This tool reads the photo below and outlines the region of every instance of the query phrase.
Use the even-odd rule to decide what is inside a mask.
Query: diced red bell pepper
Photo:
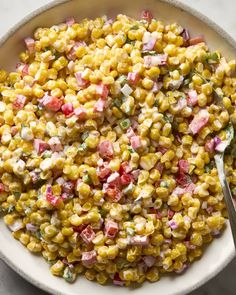
[[[66,19],[66,23],[69,27],[73,25],[75,23],[75,19],[72,17]]]
[[[175,214],[175,212],[169,209],[168,208],[167,215],[168,219],[172,219]]]
[[[55,112],[59,111],[62,105],[62,100],[56,97],[51,96],[49,95],[45,95],[42,100],[42,105],[48,110]]]
[[[71,227],[73,228],[74,232],[80,233],[85,229],[87,225],[85,224],[81,224],[83,225],[75,226]]]
[[[156,214],[157,219],[162,219],[162,217],[163,217],[161,212],[159,211],[157,211]]]
[[[5,191],[5,187],[3,183],[0,183],[0,193],[6,192]]]
[[[187,99],[187,104],[190,106],[196,106],[198,102],[198,96],[196,90],[189,90],[187,96],[188,94]]]
[[[35,184],[41,179],[40,176],[40,172],[31,171],[30,173],[31,179],[33,184]]]
[[[155,167],[160,173],[161,176],[164,169],[164,164],[163,164],[159,162],[155,165]]]
[[[12,136],[15,136],[18,132],[19,131],[17,126],[12,126],[11,128],[11,132]]]
[[[189,169],[189,162],[186,160],[181,159],[181,161],[180,159],[178,163],[179,167],[179,173],[184,173],[182,174],[188,173]]]
[[[132,167],[130,166],[129,162],[125,161],[126,162],[122,162],[120,168],[120,170],[119,171],[121,175],[130,173],[132,171]]]
[[[159,54],[152,56],[150,55],[144,56],[144,65],[146,68],[150,68],[155,66],[166,65],[167,63],[168,55],[166,54]]]
[[[82,255],[82,264],[85,266],[89,266],[94,264],[94,262],[95,264],[97,260],[96,256],[97,257],[96,251],[94,250],[87,252],[83,252]]]
[[[20,65],[16,65],[18,66],[16,67],[19,72],[21,75],[23,77],[27,75],[29,75],[29,68],[28,64],[18,64]]]
[[[143,51],[150,51],[154,49],[157,39],[157,37],[156,36],[152,36],[150,32],[145,32],[143,36]]]
[[[76,55],[76,50],[77,50],[79,46],[83,46],[85,47],[88,45],[83,41],[79,41],[81,42],[73,42],[75,43],[71,44],[71,48],[69,48],[69,53],[68,51],[67,56],[69,60],[74,60],[72,61],[76,60],[77,56]]]
[[[127,78],[127,79],[129,83],[130,84],[135,85],[139,82],[140,78],[140,77],[139,73],[135,72],[129,72]]]
[[[46,195],[46,199],[50,204],[54,206],[58,206],[61,202],[61,199],[60,198],[55,196],[50,193],[47,193]]]
[[[184,187],[185,193],[193,193],[193,192],[195,189],[195,184],[194,183],[190,183],[188,184]]]
[[[15,101],[13,103],[13,108],[17,110],[19,110],[23,109],[24,105],[25,106],[27,99],[24,95],[22,95],[18,94],[16,97]]]
[[[95,237],[95,233],[90,225],[88,225],[81,233],[80,235],[84,242],[87,244],[91,243],[92,241]]]
[[[49,144],[46,142],[40,139],[34,139],[34,141],[33,145],[38,155],[39,155],[45,151],[45,150],[49,149]]]
[[[113,145],[110,141],[106,140],[104,141],[99,143],[98,148],[99,155],[103,158],[108,158],[108,159],[112,158],[114,154],[114,150]]]
[[[63,105],[62,105],[61,109],[64,115],[67,117],[71,116],[74,112],[74,108],[72,103],[67,103]]]
[[[136,236],[131,237],[130,242],[131,245],[143,246],[147,246],[149,243],[149,237],[147,236],[136,235]]]
[[[77,81],[78,86],[83,88],[87,86],[89,82],[86,80],[82,78],[82,72],[77,72],[76,74],[75,72],[75,77]]]
[[[137,170],[133,170],[131,173],[134,180],[137,180],[139,176],[140,172],[140,169],[135,169]]]
[[[129,127],[127,130],[126,134],[129,139],[134,136],[136,136],[136,135],[132,127]]]
[[[182,174],[184,173],[179,173],[176,179],[177,183],[182,186],[185,186],[189,184],[191,180],[189,176],[190,175]]]
[[[130,139],[130,141],[132,148],[136,150],[142,147],[142,144],[140,136],[132,136]]]
[[[160,91],[163,86],[163,82],[154,82],[153,87],[151,91],[154,93],[156,93]]]
[[[53,152],[58,152],[63,150],[63,147],[59,138],[57,137],[52,137],[48,142],[48,143],[50,147]]]
[[[110,174],[111,173],[111,169],[106,165],[107,166],[101,165],[103,166],[98,167],[98,176],[101,180],[105,180]]]
[[[68,193],[66,194],[71,194],[73,191],[75,187],[75,183],[74,183],[71,181],[67,181],[62,184],[62,188],[63,192]]]
[[[34,53],[35,49],[35,40],[33,38],[27,37],[29,38],[25,38],[24,40],[27,48],[30,54]]]
[[[121,280],[121,279],[118,272],[116,273],[115,273],[113,281],[113,284],[117,286],[124,286],[125,284],[125,282]]]
[[[212,139],[208,140],[205,144],[204,149],[205,147],[206,152],[213,153],[215,149],[215,143],[214,139]]]
[[[161,146],[158,146],[157,148],[157,152],[161,152],[161,154],[165,154],[168,150],[169,149]]]
[[[101,82],[96,86],[96,90],[99,97],[105,100],[108,97],[109,91],[108,87]]]
[[[107,183],[110,185],[112,185],[119,186],[120,184],[120,176],[118,172],[116,172],[112,173],[107,179]]]
[[[209,119],[210,116],[207,110],[205,109],[203,109],[199,111],[200,112],[196,114],[193,119],[189,126],[190,131],[194,134],[193,135],[197,134],[207,123]]]
[[[150,10],[143,10],[141,14],[141,19],[143,19],[147,21],[149,23],[152,21],[153,17],[153,16]]]
[[[82,106],[79,107],[74,110],[74,114],[81,120],[84,120],[86,117],[86,113],[87,115],[86,109]]]
[[[119,202],[119,200],[120,200],[122,196],[121,191],[117,188],[119,187],[113,186],[111,186],[107,188],[105,192],[105,193],[110,200],[114,202]]]
[[[147,267],[151,267],[155,264],[156,260],[156,257],[155,257],[148,255],[149,256],[144,256],[143,259],[145,263],[147,266]]]
[[[105,225],[105,234],[108,238],[113,239],[114,239],[118,231],[118,224],[116,222],[112,221],[107,221]]]
[[[106,104],[104,100],[100,99],[95,103],[93,111],[96,112],[103,112],[106,106]]]
[[[131,183],[133,179],[133,177],[129,174],[123,174],[120,179],[121,184],[124,186],[125,186]]]

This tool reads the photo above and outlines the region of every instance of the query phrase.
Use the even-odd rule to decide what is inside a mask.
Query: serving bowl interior
[[[73,0],[69,1],[56,1],[39,9],[24,19],[16,26],[5,35],[0,42],[0,67],[9,70],[13,70],[18,59],[18,55],[24,48],[23,38],[31,36],[34,30],[39,27],[45,27],[60,23],[68,17],[73,16],[77,21],[87,18],[93,18],[101,16],[105,14],[112,18],[121,13],[135,18],[139,18],[140,12],[144,9],[150,9],[157,18],[163,20],[167,23],[176,22],[189,29],[192,35],[204,34],[207,43],[211,49],[217,49],[221,51],[225,57],[230,58],[235,57],[236,45],[232,39],[216,25],[195,11],[182,4],[175,1],[145,0],[137,0],[133,1],[121,0],[85,0]],[[151,284],[146,283],[139,287],[135,288],[120,288],[112,285],[106,286],[101,286],[96,283],[90,282],[81,277],[71,286],[62,279],[52,276],[49,270],[49,266],[42,257],[33,255],[23,247],[20,243],[13,239],[10,232],[1,219],[0,224],[0,256],[6,263],[27,280],[42,289],[52,294],[74,295],[80,293],[103,295],[118,294],[131,294],[140,295],[146,292],[150,294],[183,295],[200,286],[219,272],[230,262],[233,257],[235,252],[232,238],[228,222],[226,229],[220,238],[217,239],[207,247],[203,256],[200,260],[196,262],[182,275],[170,276],[164,276],[159,282]]]

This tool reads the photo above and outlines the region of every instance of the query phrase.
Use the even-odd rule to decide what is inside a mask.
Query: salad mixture
[[[31,252],[41,254],[50,265],[52,274],[72,283],[80,272],[88,279],[103,284],[110,280],[120,286],[147,281],[156,282],[162,273],[181,273],[195,260],[202,255],[204,245],[209,243],[223,230],[227,214],[213,157],[222,140],[226,140],[230,119],[236,123],[235,101],[236,95],[235,60],[227,61],[218,51],[210,52],[202,36],[192,37],[187,30],[176,23],[166,24],[152,16],[151,12],[145,10],[138,21],[122,14],[111,20],[104,16],[94,20],[86,19],[78,23],[72,18],[64,23],[47,28],[37,28],[33,37],[25,38],[26,50],[20,54],[20,61],[13,72],[0,71],[0,177],[0,206],[6,224],[12,232],[13,237],[18,240]],[[227,175],[233,194],[236,195],[236,150],[231,150],[225,157]],[[221,98],[221,104],[217,103],[216,96]]]

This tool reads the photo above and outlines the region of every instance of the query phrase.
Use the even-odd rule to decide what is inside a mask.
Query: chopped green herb
[[[38,105],[37,107],[37,111],[39,114],[37,115],[41,115],[41,111],[43,110],[43,106],[42,105]]]
[[[19,198],[21,194],[20,192],[13,192],[13,195],[17,198]]]
[[[214,53],[208,54],[205,56],[205,62],[210,63],[208,64],[213,64],[219,62],[219,58],[220,58],[218,54],[216,52],[212,52]]]
[[[121,75],[117,80],[122,86],[127,83],[127,76],[123,75]]]
[[[44,159],[47,158],[51,158],[52,155],[52,151],[45,151],[42,155],[43,160]]]
[[[158,107],[158,100],[156,99],[153,106],[156,107]]]
[[[32,214],[31,213],[32,210],[28,207],[26,207],[24,211],[26,215]]]
[[[236,196],[236,187],[233,187],[231,190],[232,193],[235,198]]]
[[[15,207],[14,206],[13,204],[10,204],[7,211],[9,213],[13,212]]]
[[[82,143],[78,148],[78,152],[82,152],[86,150],[87,148],[87,147],[86,143]]]
[[[127,187],[123,189],[123,193],[125,194],[129,194],[133,192],[134,191],[134,187],[135,187],[133,183],[130,183]]]
[[[137,25],[135,25],[131,27],[130,30],[138,30],[139,28],[139,26]]]
[[[128,149],[128,150],[130,153],[134,153],[135,152],[133,148],[129,146]]]
[[[40,231],[39,230],[35,232],[35,234],[36,238],[40,240],[42,236]]]
[[[205,165],[205,172],[208,173],[215,167],[215,163],[216,162],[212,161],[207,165]]]
[[[86,131],[82,134],[81,138],[84,142],[89,135],[89,132],[87,131]]]
[[[121,104],[122,104],[120,99],[116,98],[113,102],[113,106],[114,105],[119,108],[120,108]]]
[[[55,59],[57,59],[61,57],[61,53],[57,52],[54,53]]]
[[[126,44],[133,44],[134,46],[135,41],[128,38],[126,40]]]
[[[161,181],[160,186],[160,187],[167,188],[169,187],[168,183],[165,181]]]
[[[134,229],[133,229],[129,227],[128,228],[127,226],[126,231],[129,236],[133,236],[135,232]]]
[[[164,116],[164,120],[169,123],[173,123],[174,116],[170,114],[165,114]]]
[[[123,130],[127,130],[131,125],[131,121],[128,119],[126,119],[120,122],[120,126]]]
[[[50,265],[54,265],[57,261],[58,260],[52,260],[48,259],[47,261]]]
[[[142,19],[138,22],[143,25],[147,25],[149,23],[144,19]]]
[[[153,56],[157,55],[157,52],[155,51],[143,51],[142,54],[142,56],[144,56],[148,55]]]
[[[100,207],[99,213],[100,211],[101,216],[104,217],[106,216],[107,212],[105,209],[101,208]]]
[[[84,182],[88,184],[91,184],[92,182],[90,176],[86,174],[87,175],[84,175],[82,179],[83,181]]]
[[[68,267],[66,267],[63,274],[63,278],[68,282],[71,283],[75,280],[76,276],[76,274],[72,272],[70,268]]]
[[[190,83],[191,80],[188,78],[186,79],[184,79],[183,85],[186,86]]]

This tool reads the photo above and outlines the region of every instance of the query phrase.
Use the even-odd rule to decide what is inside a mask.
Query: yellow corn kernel
[[[50,268],[52,274],[57,276],[61,275],[64,268],[64,265],[62,261],[60,260],[59,260],[54,264],[52,265],[51,270]]]

